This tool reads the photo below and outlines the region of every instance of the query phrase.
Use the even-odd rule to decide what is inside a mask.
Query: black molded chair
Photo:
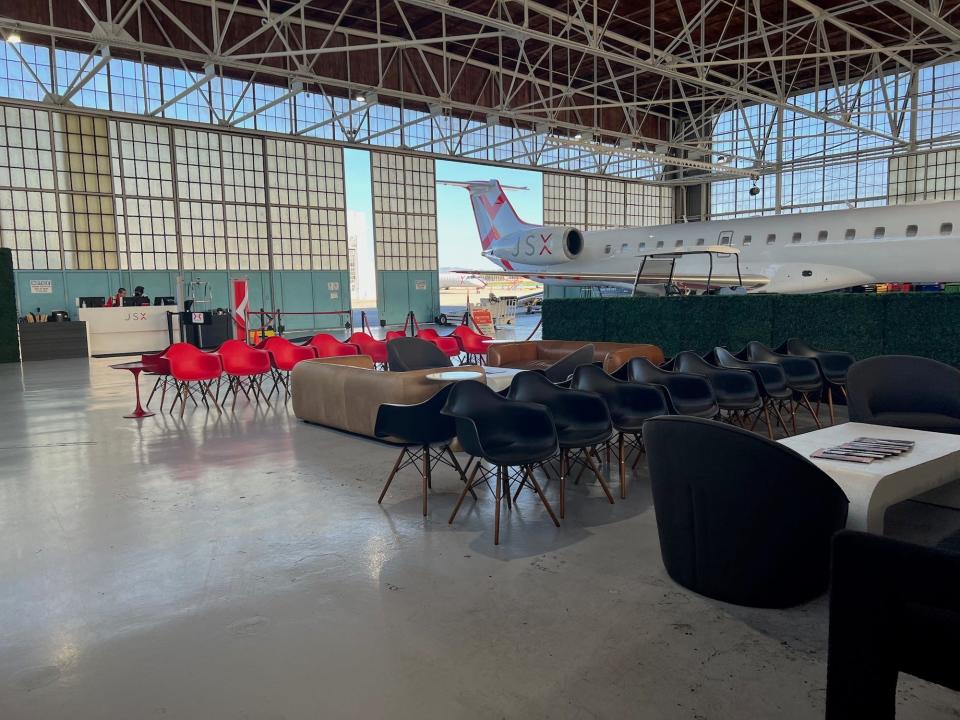
[[[767,362],[742,361],[725,348],[718,347],[703,358],[708,362],[715,362],[720,368],[747,370],[752,372],[759,388],[763,402],[760,410],[767,428],[768,436],[772,441],[774,435],[774,426],[771,416],[771,411],[786,435],[790,436],[790,432],[781,413],[781,409],[788,409],[787,404],[792,398],[792,392],[787,383],[785,372],[779,364]]]
[[[550,413],[556,429],[560,451],[559,503],[561,519],[565,517],[565,483],[570,470],[571,461],[582,460],[596,475],[600,484],[610,503],[614,502],[608,486],[589,452],[597,446],[608,441],[613,431],[610,415],[603,400],[595,394],[556,386],[538,372],[523,372],[515,376],[510,387],[508,397],[513,400],[536,403],[545,406]],[[522,482],[516,495],[524,486]]]
[[[644,422],[652,417],[669,414],[670,410],[663,391],[659,386],[643,383],[620,381],[593,365],[581,365],[574,373],[572,384],[574,389],[595,393],[603,399],[607,406],[616,433],[617,455],[619,466],[620,495],[623,500],[627,495],[627,477],[625,466],[628,448],[627,443],[628,436],[632,438],[630,446],[638,451],[637,463],[643,450],[642,430]],[[610,444],[608,442],[608,465]]]
[[[423,482],[422,512],[426,516],[428,511],[428,491],[432,484],[432,469],[439,464],[444,464],[456,470],[466,485],[468,479],[450,447],[450,443],[456,434],[455,424],[452,418],[440,414],[453,387],[448,385],[424,402],[412,405],[380,404],[375,425],[375,435],[380,438],[403,444],[400,453],[378,499],[378,504],[382,502],[394,478],[399,471],[410,466],[418,468]]]
[[[830,543],[832,535],[845,526],[848,502],[841,488],[813,463],[785,446],[729,424],[689,417],[662,417],[647,421],[644,431],[662,558],[668,574],[678,583],[698,593],[721,601],[756,607],[786,607],[803,603],[827,591],[830,568]]]
[[[474,381],[464,381],[455,384],[442,412],[455,420],[458,442],[467,453],[478,460],[451,514],[449,522],[453,522],[467,492],[481,482],[487,483],[491,473],[480,461],[484,461],[496,467],[495,491],[495,544],[499,544],[501,501],[505,499],[508,508],[512,508],[510,468],[518,468],[517,478],[529,480],[555,525],[559,527],[559,521],[533,474],[533,468],[556,455],[559,450],[556,431],[549,413],[542,405],[508,400],[481,383]]]
[[[826,720],[892,720],[896,713],[896,691],[899,671],[960,691],[960,663],[956,660],[960,638],[960,553],[917,545],[877,535],[848,531],[836,534],[833,543],[826,705]]]
[[[785,355],[774,352],[758,341],[751,341],[737,355],[739,359],[760,362],[768,362],[780,365],[785,374],[787,386],[792,390],[789,406],[793,431],[797,432],[796,415],[798,404],[808,410],[816,425],[820,428],[819,412],[815,411],[808,398],[811,393],[817,393],[818,397],[823,385],[823,382],[817,362],[810,358]]]
[[[671,411],[675,414],[714,419],[719,413],[719,409],[714,391],[709,381],[702,375],[667,370],[657,367],[645,358],[632,358],[629,363],[628,377],[630,381],[654,384],[664,388]]]
[[[833,393],[835,388],[839,390],[846,399],[847,394],[846,390],[847,376],[849,368],[856,360],[852,354],[840,351],[820,350],[798,338],[790,338],[777,348],[776,352],[789,355],[810,358],[817,362],[822,379],[826,387],[826,395],[830,414],[831,424],[835,423],[834,397]]]
[[[562,358],[540,372],[551,382],[559,384],[569,384],[572,375],[579,366],[593,363],[595,351],[593,344],[587,344]]]
[[[725,419],[745,427],[752,413],[754,418],[751,428],[755,425],[763,406],[763,400],[755,377],[750,371],[744,370],[721,368],[710,364],[694,352],[686,351],[680,353],[672,359],[673,369],[681,372],[703,376],[711,384],[720,411],[727,414]]]
[[[874,357],[859,361],[849,368],[847,385],[849,417],[851,421],[956,434],[960,434],[960,371],[946,364],[923,357],[894,355]]]
[[[401,337],[390,340],[387,344],[388,368],[392,371],[409,371],[451,367],[452,363],[449,357],[433,343],[419,338],[411,337]]]

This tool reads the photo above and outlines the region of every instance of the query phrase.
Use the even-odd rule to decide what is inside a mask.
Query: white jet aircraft
[[[480,278],[475,276],[474,271],[439,271],[439,289],[481,289],[486,287],[486,283]]]
[[[940,201],[846,210],[591,231],[563,226],[533,225],[519,219],[498,180],[444,183],[468,189],[485,257],[504,268],[488,274],[523,276],[546,284],[622,287],[639,292],[663,292],[673,285],[695,289],[730,287],[752,292],[807,293],[834,290],[865,284],[892,282],[931,283],[960,280],[960,201]]]

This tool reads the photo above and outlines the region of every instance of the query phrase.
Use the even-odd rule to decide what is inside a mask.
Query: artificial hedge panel
[[[618,342],[647,342],[659,345],[668,357],[682,350],[705,351],[718,345],[738,350],[752,339],[774,347],[790,337],[799,337],[823,349],[845,350],[860,358],[883,354],[910,354],[926,356],[960,366],[960,293],[868,294],[838,294],[669,297],[663,298],[558,299],[544,301],[544,339],[575,339]]]
[[[20,358],[17,325],[17,315],[14,284],[14,276],[11,250],[6,248],[0,248],[0,362],[18,362]]]
[[[883,354],[905,354],[926,356],[954,365],[960,365],[960,295],[943,293],[898,293],[881,295],[885,311],[885,324],[886,336]]]
[[[602,299],[577,298],[574,302],[559,304],[552,299],[545,300],[543,308],[543,324],[556,328],[556,334],[551,338],[557,340],[570,340],[595,339],[596,333],[605,334]]]
[[[798,337],[821,349],[842,349],[860,358],[884,354],[885,307],[882,294],[839,294],[769,296],[775,299],[771,342],[776,346],[791,337]]]

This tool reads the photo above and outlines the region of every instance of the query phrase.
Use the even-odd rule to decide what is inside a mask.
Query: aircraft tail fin
[[[504,192],[505,188],[496,179],[484,181],[440,181],[440,184],[462,187],[468,190],[482,246],[485,251],[499,238],[530,226],[519,218]],[[506,186],[506,189],[526,190],[529,188]]]

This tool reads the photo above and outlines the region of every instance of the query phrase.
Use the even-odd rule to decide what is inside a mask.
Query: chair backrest
[[[507,437],[511,442],[521,445],[526,437],[543,435],[552,436],[555,452],[557,440],[554,426],[547,409],[538,404],[508,400],[481,382],[471,380],[455,383],[442,413],[455,418],[458,441],[467,453],[476,457],[489,457],[484,447],[487,442],[494,443]]]
[[[631,381],[646,382],[657,384],[661,384],[670,377],[672,373],[655,365],[645,358],[632,358],[628,364],[628,377]]]
[[[315,348],[297,345],[282,337],[275,336],[266,339],[261,345],[261,349],[267,350],[270,354],[272,362],[277,369],[288,371],[292,369],[298,362],[316,357]]]
[[[407,337],[406,331],[402,330],[394,330],[392,331],[387,331],[385,335],[386,342],[395,339]]]
[[[877,413],[932,413],[960,417],[960,371],[939,361],[917,356],[889,355],[869,358],[854,363],[848,370],[849,417],[851,421],[869,422]]]
[[[252,348],[243,341],[238,339],[230,339],[221,344],[215,353],[220,356],[224,370],[229,374],[259,374],[269,372],[271,364],[270,355],[266,350]]]
[[[696,353],[691,351],[682,351],[673,358],[673,368],[679,371],[689,373],[697,373],[707,375],[712,372],[718,370],[717,366],[712,365],[702,357]]]
[[[751,432],[722,423],[690,417],[657,417],[644,424],[643,434],[647,452],[663,561],[669,574],[682,585],[717,599],[752,606],[783,607],[800,603],[826,591],[829,574],[830,540],[834,532],[845,526],[848,502],[840,486],[810,461],[786,447]]]
[[[388,366],[391,371],[407,371],[451,367],[452,364],[448,356],[435,345],[427,340],[414,337],[401,337],[388,341],[387,346],[387,358]]]
[[[902,672],[960,691],[960,665],[955,658],[960,634],[960,553],[925,546],[867,533],[843,531],[834,536],[830,604],[826,707],[826,720],[877,719],[891,720],[896,716],[898,673]]]
[[[178,380],[184,381],[205,380],[215,378],[221,374],[222,367],[220,355],[207,353],[188,343],[182,342],[171,346],[165,351],[164,358],[169,362],[170,374]]]
[[[435,339],[441,336],[434,329],[430,328],[423,328],[417,331],[417,336],[422,338],[429,339]]]
[[[555,383],[567,381],[573,374],[576,369],[582,365],[592,364],[595,353],[595,346],[592,344],[588,344],[568,354],[564,357],[554,363],[543,371],[547,379]]]
[[[773,362],[777,361],[777,354],[760,342],[755,340],[749,342],[737,356],[746,359],[763,362]]]
[[[355,355],[359,354],[359,349],[354,345],[342,342],[330,334],[324,333],[317,333],[309,340],[307,344],[315,348],[318,357],[322,358]]]

